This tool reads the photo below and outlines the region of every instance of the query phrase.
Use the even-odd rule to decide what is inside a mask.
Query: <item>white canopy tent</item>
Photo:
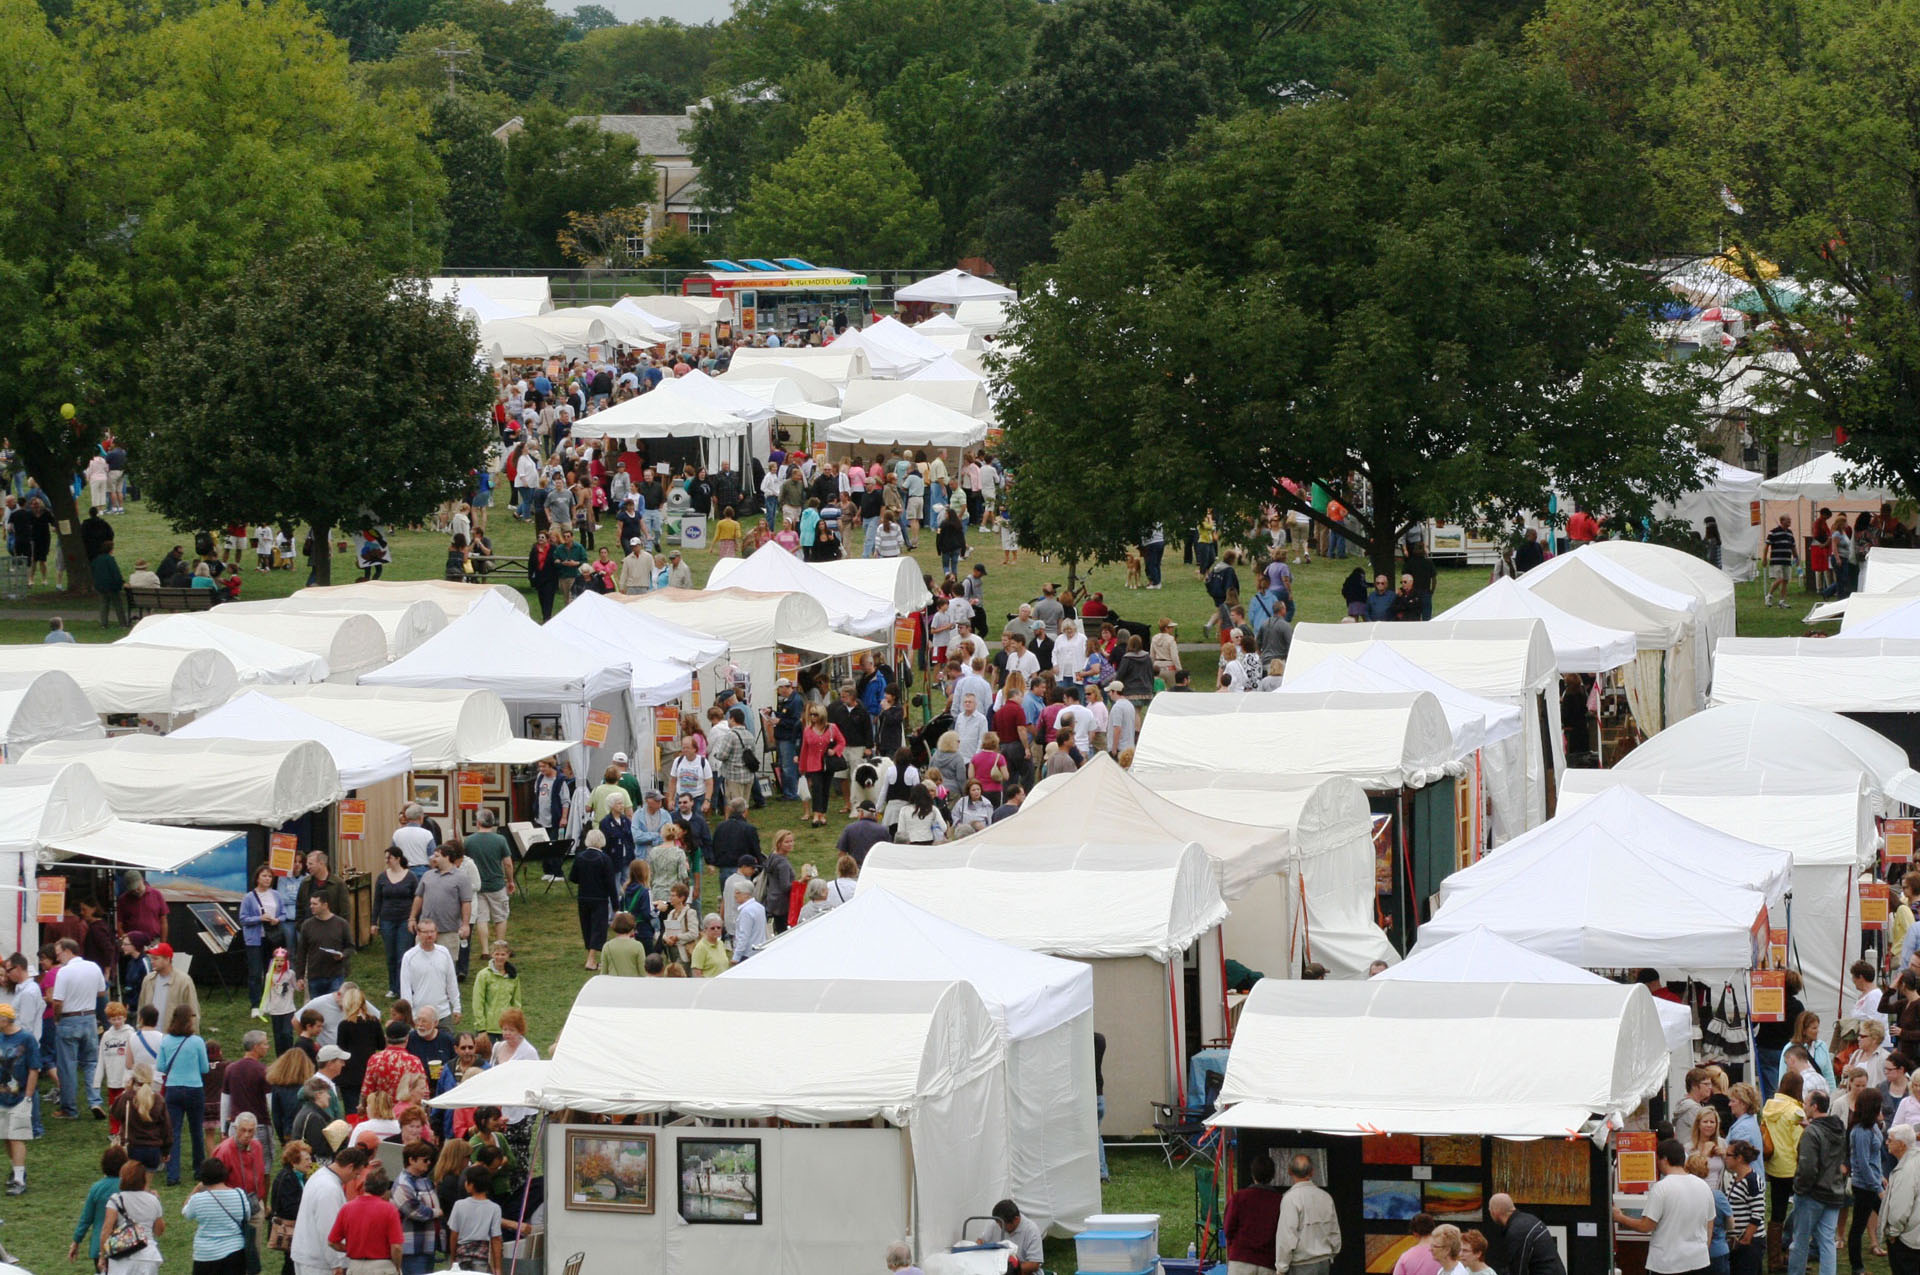
[[[1884,592],[1857,591],[1845,597],[1823,602],[1813,607],[1806,615],[1805,622],[1812,623],[1841,618],[1843,630],[1869,621],[1920,598],[1920,577],[1907,578]]]
[[[1245,1005],[1213,1124],[1232,1128],[1297,1129],[1351,1136],[1380,1129],[1401,1134],[1564,1138],[1574,1129],[1603,1138],[1665,1083],[1670,1066],[1654,1000],[1643,987],[1529,983],[1436,983],[1375,981],[1261,982]],[[1443,1006],[1452,1067],[1408,1067],[1404,1049],[1434,1031],[1437,1006]],[[1551,1065],[1541,1062],[1543,1048],[1552,1051]]]
[[[225,625],[210,623],[200,613],[144,616],[128,634],[114,645],[168,648],[187,651],[203,649],[218,651],[232,662],[241,687],[262,684],[296,684],[327,680],[330,670],[324,657],[267,640]]]
[[[859,332],[868,340],[912,358],[928,360],[940,358],[945,350],[893,316],[882,316]]]
[[[827,349],[844,355],[862,354],[870,370],[868,375],[885,379],[900,379],[947,353],[942,348],[915,337],[915,343],[926,346],[929,352],[913,353],[901,348],[896,344],[876,339],[865,331],[850,329],[834,339]]]
[[[962,336],[971,337],[975,335],[972,330],[957,320],[949,313],[941,313],[910,325],[915,334],[928,339],[935,339],[946,336]]]
[[[724,375],[718,379],[721,383],[771,406],[780,417],[811,422],[824,422],[839,419],[839,390],[818,377],[795,368],[766,369],[764,375]]]
[[[381,686],[351,686],[330,683],[301,687],[263,688],[260,693],[293,708],[356,733],[407,747],[416,770],[450,770],[465,764],[531,764],[572,745],[573,741],[549,741],[514,738],[505,705],[492,691]]]
[[[386,632],[368,616],[362,614],[225,612],[218,606],[193,618],[286,647],[319,656],[326,661],[329,680],[348,682],[388,662]],[[141,620],[136,630],[171,617],[155,616]]]
[[[342,787],[351,792],[411,772],[414,758],[406,746],[355,731],[282,701],[250,691],[169,734],[169,739],[257,740],[271,742],[313,741],[320,744],[334,761]]]
[[[879,596],[860,590],[806,562],[777,543],[769,542],[746,558],[723,558],[714,564],[705,590],[711,592],[732,588],[767,593],[800,593],[815,599],[825,611],[829,626],[858,637],[889,632],[897,613],[890,594]]]
[[[1893,801],[1920,806],[1920,774],[1911,769],[1902,748],[1877,732],[1836,713],[1778,703],[1756,702],[1712,708],[1633,750],[1614,767],[1620,771],[1706,770],[1732,774],[1747,771],[1793,771],[1817,773],[1856,769],[1870,776],[1875,792],[1875,814],[1891,813]]]
[[[670,622],[717,636],[728,643],[730,663],[740,669],[749,681],[746,697],[755,708],[770,708],[775,704],[776,656],[780,648],[798,652],[804,664],[876,648],[873,642],[834,631],[829,626],[826,612],[819,602],[804,593],[763,593],[740,589],[703,590],[656,589],[640,595],[607,595],[615,601]]]
[[[1666,975],[1718,980],[1752,968],[1764,939],[1768,912],[1783,902],[1790,875],[1790,856],[1689,821],[1632,790],[1622,788],[1606,794],[1516,839],[1497,853],[1449,876],[1440,887],[1440,907],[1421,929],[1421,939],[1435,942],[1481,925],[1535,951],[1589,968],[1658,966]]]
[[[1296,628],[1288,659],[1288,673],[1305,672],[1322,659],[1338,656],[1354,658],[1371,645],[1383,645],[1430,674],[1463,691],[1513,705],[1520,710],[1523,735],[1520,756],[1524,777],[1525,811],[1523,827],[1535,827],[1546,818],[1548,794],[1566,765],[1559,711],[1558,670],[1546,628],[1538,619],[1512,620],[1438,620],[1424,623],[1302,624]],[[1519,828],[1508,828],[1496,806],[1495,842],[1516,834]]]
[[[898,396],[826,427],[822,435],[829,444],[964,449],[978,446],[986,439],[987,427],[984,421],[912,394]]]
[[[933,600],[923,570],[916,560],[904,555],[893,559],[873,558],[847,558],[812,564],[816,570],[863,593],[892,599],[896,613],[901,616],[913,615]]]
[[[363,598],[431,602],[442,610],[449,621],[460,618],[480,597],[492,595],[501,598],[523,614],[530,614],[529,604],[523,594],[504,585],[433,580],[386,580],[382,579],[327,586],[308,586],[296,591],[293,598],[340,603],[338,609],[348,611],[356,610],[355,602]]]
[[[1704,560],[1673,548],[1646,542],[1614,539],[1594,541],[1586,550],[1617,563],[1636,575],[1677,592],[1694,597],[1699,602],[1699,624],[1709,656],[1714,654],[1720,641],[1735,635],[1735,595],[1733,579]]]
[[[956,306],[969,301],[1013,301],[1016,296],[1013,290],[955,267],[896,290],[893,297],[896,302],[918,302]]]
[[[0,760],[12,761],[33,744],[59,739],[103,739],[105,731],[96,712],[73,677],[59,670],[49,670],[0,673]]]
[[[960,363],[949,353],[909,376],[905,383],[909,385],[947,382],[983,384],[986,379],[983,374]]]
[[[1380,694],[1337,691],[1293,695],[1197,695],[1163,692],[1153,698],[1138,737],[1132,773],[1152,788],[1192,785],[1186,777],[1198,772],[1218,776],[1223,786],[1259,788],[1272,776],[1343,775],[1369,789],[1419,788],[1462,770],[1443,710],[1431,692]]]
[[[1889,593],[1885,594],[1855,594],[1840,601],[1841,613],[1840,636],[1847,638],[1876,639],[1881,638],[1907,639],[1920,638],[1920,593]]]
[[[401,660],[363,676],[361,685],[423,687],[493,691],[504,701],[510,714],[558,714],[562,737],[582,741],[572,749],[575,776],[598,775],[602,758],[618,751],[650,756],[638,744],[651,741],[651,732],[642,729],[631,704],[632,667],[583,651],[496,598],[481,598],[467,614]],[[608,713],[607,735],[597,750],[584,742],[590,711]],[[577,785],[572,818],[576,819],[586,796]]]
[[[873,376],[873,368],[865,350],[837,340],[833,346],[821,348],[797,347],[744,347],[735,350],[729,359],[727,375],[759,377],[791,374],[788,369],[795,369],[841,388],[851,380]]]
[[[676,388],[750,423],[764,423],[772,420],[777,411],[771,403],[743,392],[733,385],[710,376],[696,368],[674,379]]]
[[[1011,323],[1006,301],[985,299],[962,301],[955,307],[954,316],[957,321],[984,337],[994,336],[1005,330]]]
[[[567,343],[551,330],[534,322],[534,317],[489,319],[479,324],[479,348],[481,356],[495,366],[514,360],[532,360],[564,357],[570,352]],[[574,353],[584,353],[584,344],[574,347]]]
[[[1760,498],[1770,501],[1882,501],[1894,499],[1892,490],[1873,485],[1859,474],[1854,463],[1844,460],[1836,453],[1828,452],[1760,483]]]
[[[982,379],[976,376],[969,380],[938,377],[892,381],[867,379],[851,381],[846,387],[842,403],[843,415],[850,421],[900,399],[915,399],[982,422],[991,415],[991,404]],[[932,425],[922,426],[940,434],[961,428],[957,423],[935,417]],[[953,361],[944,357],[928,368]]]
[[[190,739],[173,736],[129,735],[100,741],[59,741],[37,745],[21,758],[25,766],[78,764],[89,769],[117,813],[152,823],[196,826],[247,825],[275,829],[305,814],[331,806],[344,795],[340,773],[324,746],[312,740],[274,742],[246,739]]]
[[[668,379],[650,392],[619,402],[579,420],[572,430],[576,438],[619,440],[625,442],[643,439],[675,438],[699,440],[707,467],[717,470],[723,460],[731,463],[739,473],[750,472],[749,460],[756,455],[764,459],[766,430],[754,428],[740,416],[713,403],[711,395]]]
[[[1563,610],[1521,586],[1510,577],[1501,577],[1435,617],[1437,621],[1537,620],[1544,624],[1559,672],[1565,673],[1602,673],[1633,662],[1636,654],[1636,638],[1633,632],[1599,626]]]
[[[85,858],[91,865],[171,872],[230,841],[232,834],[132,822],[119,818],[90,769],[79,765],[10,765],[0,766],[0,935],[7,935],[11,951],[34,951],[39,947],[31,900],[40,870],[68,858]]]
[[[0,646],[0,674],[58,669],[72,676],[97,714],[168,718],[194,713],[229,700],[238,688],[238,675],[231,661],[216,651],[65,643]]]
[[[1703,532],[1706,519],[1712,517],[1721,537],[1721,569],[1732,581],[1745,581],[1755,578],[1761,543],[1761,529],[1750,514],[1754,503],[1760,501],[1763,475],[1732,465],[1713,457],[1705,457],[1706,485],[1671,502],[1656,502],[1652,511],[1656,517],[1684,519],[1698,532]]]
[[[350,600],[303,594],[283,598],[220,604],[230,614],[319,614],[332,616],[365,615],[379,625],[387,640],[387,659],[399,659],[446,626],[450,617],[436,602],[364,596]]]
[[[695,330],[710,331],[718,322],[733,318],[732,302],[727,298],[670,296],[662,295],[625,296],[612,304],[612,308],[638,316],[651,327],[671,326],[679,330]]]
[[[681,700],[691,695],[695,666],[650,652],[637,638],[646,627],[631,610],[606,601],[603,595],[589,593],[580,595],[601,605],[577,608],[578,597],[541,629],[594,659],[610,664],[624,662],[630,670],[629,698],[638,721],[638,712]],[[563,625],[562,617],[578,609],[582,613]]]
[[[1724,642],[1712,689],[1712,703],[1717,706],[1750,702],[1786,704],[1835,712],[1920,713],[1920,639],[1876,638],[1845,634],[1835,638],[1741,638]]]
[[[427,279],[428,292],[434,299],[470,303],[477,298],[483,298],[494,307],[523,316],[532,316],[548,312],[553,308],[550,283],[546,276],[434,276]]]
[[[1898,592],[1910,586],[1920,590],[1920,549],[1901,549],[1877,545],[1868,554],[1859,583],[1861,592]]]
[[[855,1268],[904,1236],[920,1254],[940,1251],[960,1240],[962,1220],[1008,1192],[1006,1042],[980,997],[966,982],[678,980],[601,977],[587,981],[573,1004],[549,1062],[507,1063],[431,1101],[451,1109],[500,1099],[553,1112],[678,1115],[652,1129],[658,1190],[673,1200],[680,1145],[687,1139],[756,1139],[764,1191],[752,1226],[686,1226],[670,1204],[643,1215],[550,1207],[547,1244],[556,1249],[620,1252],[660,1275],[705,1275],[718,1269],[796,1275]],[[778,1062],[741,1071],[716,1065],[709,1049],[635,1049],[635,1041],[723,1041],[729,1056]],[[548,1126],[547,1163],[562,1165],[569,1126]],[[887,1128],[827,1127],[877,1120]],[[722,1127],[722,1121],[754,1121],[757,1128]],[[609,1132],[604,1126],[582,1126],[585,1136]]]
[[[972,986],[1008,1042],[1009,1188],[1025,1215],[1044,1231],[1069,1232],[1101,1207],[1096,1145],[1099,1139],[1093,1055],[1093,976],[1089,966],[993,941],[880,890],[869,890],[805,925],[792,930],[749,960],[732,967],[722,978],[772,980],[788,984],[862,978],[888,982],[965,982]]]
[[[632,348],[656,347],[671,342],[678,336],[680,325],[637,308],[610,306],[579,306],[556,312],[578,320],[597,320],[613,342]]]
[[[1836,1022],[1855,999],[1846,972],[1862,952],[1855,891],[1861,874],[1871,875],[1880,844],[1873,811],[1873,791],[1869,777],[1858,769],[1826,772],[1621,769],[1571,771],[1562,791],[1562,811],[1572,810],[1615,787],[1628,787],[1682,816],[1741,839],[1788,852],[1792,856],[1790,960],[1805,980],[1803,1003]],[[1777,917],[1776,924],[1786,928],[1788,917]]]
[[[1110,1041],[1103,1074],[1109,1111],[1102,1128],[1127,1136],[1150,1129],[1153,1102],[1175,1102],[1184,1089],[1185,1036],[1189,1007],[1182,993],[1184,952],[1200,943],[1201,1000],[1207,999],[1206,979],[1223,973],[1218,931],[1227,914],[1211,860],[1195,842],[1173,845],[1162,831],[1121,844],[1089,841],[1078,815],[1047,817],[1044,806],[1032,813],[1048,825],[1016,839],[999,832],[1031,816],[1024,814],[961,842],[938,846],[875,845],[861,871],[859,893],[880,889],[995,940],[1032,951],[1087,960],[1094,965],[1095,1028]]]
[[[692,669],[702,668],[727,659],[729,648],[725,639],[679,625],[632,607],[622,606],[600,594],[588,592],[578,596],[543,626],[562,635],[590,637],[598,641],[623,644],[629,651],[644,652],[649,665],[663,662]]]

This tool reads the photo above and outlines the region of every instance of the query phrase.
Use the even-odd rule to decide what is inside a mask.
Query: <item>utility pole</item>
[[[461,73],[458,65],[459,59],[471,55],[471,51],[450,44],[436,47],[431,51],[445,62],[447,75],[449,96],[456,92],[457,81]]]

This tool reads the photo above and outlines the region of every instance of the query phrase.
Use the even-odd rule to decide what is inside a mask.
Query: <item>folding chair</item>
[[[574,895],[569,872],[574,857],[575,843],[573,838],[564,837],[548,842],[545,848],[546,852],[543,862],[543,895],[549,893],[556,882],[562,885],[570,898]]]
[[[1156,1102],[1152,1104],[1156,1116],[1153,1126],[1169,1168],[1177,1168],[1195,1158],[1206,1154],[1200,1144],[1210,1131],[1204,1120],[1212,1113],[1224,1080],[1224,1072],[1208,1068],[1203,1071],[1205,1087],[1197,1104],[1190,1099],[1184,1108],[1176,1108],[1171,1104]]]

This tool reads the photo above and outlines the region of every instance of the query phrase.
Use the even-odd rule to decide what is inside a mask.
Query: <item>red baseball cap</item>
[[[148,955],[156,955],[171,959],[175,954],[174,950],[169,943],[161,942],[153,945],[147,949]]]

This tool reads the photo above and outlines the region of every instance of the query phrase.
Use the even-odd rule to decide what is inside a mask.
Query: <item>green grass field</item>
[[[30,1270],[46,1275],[62,1266],[82,1195],[96,1175],[98,1154],[105,1146],[104,1125],[85,1119],[75,1122],[49,1120],[48,1137],[29,1148],[29,1194],[0,1201],[1,1237]],[[512,931],[533,1037],[545,1053],[552,1045],[584,973],[575,916],[564,888],[547,891],[532,871],[516,907]],[[1192,1235],[1194,1189],[1189,1172],[1167,1170],[1156,1148],[1138,1146],[1112,1155],[1113,1178],[1105,1197],[1109,1211],[1161,1213],[1164,1254],[1183,1255]],[[1129,592],[1119,567],[1098,569],[1089,580],[1115,611],[1134,620],[1172,616],[1186,641],[1200,641],[1211,604],[1192,568],[1181,566],[1176,545],[1169,552],[1163,592]],[[0,642],[39,642],[48,617],[59,613],[80,641],[103,641],[119,634],[102,631],[93,599],[65,599],[38,588],[25,599],[5,605]],[[1065,581],[1065,567],[1024,551],[1015,566],[1003,566],[996,537],[978,535],[972,560],[987,563],[989,613],[995,616],[1036,595],[1045,580]],[[783,826],[796,832],[797,857],[831,875],[832,843],[844,821],[836,813],[827,829],[809,829],[789,803],[774,803],[755,815],[765,843]],[[1338,584],[1355,562],[1316,561],[1296,571],[1296,594],[1302,619],[1336,621],[1344,612]],[[127,572],[139,557],[157,561],[172,543],[192,542],[137,506],[134,512],[113,520],[118,536],[115,552]],[[393,535],[391,578],[438,578],[444,558],[445,538],[416,530]],[[1794,612],[1762,608],[1757,583],[1740,589],[1739,628],[1744,635],[1778,635],[1801,632]],[[241,996],[203,990],[209,1036],[232,1053],[247,1024]],[[284,596],[304,583],[305,571],[258,573],[248,554],[243,599]],[[1484,568],[1441,571],[1435,609],[1450,605],[1485,584]],[[490,526],[499,552],[520,552],[532,543],[531,529],[496,509]],[[189,1259],[189,1234],[176,1216],[177,1228],[161,1244],[170,1270],[183,1270]],[[384,966],[376,943],[355,960],[369,992],[378,992]],[[1215,656],[1207,649],[1186,655],[1198,686],[1210,685]],[[1074,1271],[1071,1244],[1051,1244],[1048,1269]],[[704,582],[711,556],[703,552],[692,556],[696,582]],[[929,571],[938,569],[927,535],[917,556]],[[185,1186],[163,1193],[171,1216],[187,1192]],[[336,581],[356,578],[346,561],[336,560]],[[719,885],[708,873],[710,906]],[[268,1256],[269,1271],[278,1271],[278,1256]]]

